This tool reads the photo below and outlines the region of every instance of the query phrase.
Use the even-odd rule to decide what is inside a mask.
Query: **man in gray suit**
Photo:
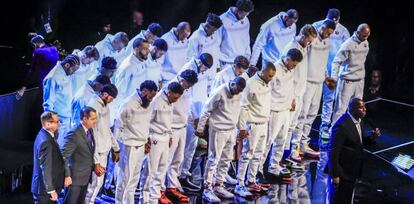
[[[65,184],[69,185],[65,193],[64,203],[72,204],[83,203],[87,192],[87,188],[91,178],[92,172],[94,168],[94,138],[92,129],[96,122],[97,121],[96,110],[90,107],[84,107],[80,113],[81,123],[67,134],[61,147],[61,151],[65,162]]]
[[[60,122],[59,118],[56,112],[50,111],[45,111],[41,116],[42,129],[39,132],[34,143],[34,154],[33,173],[31,191],[33,194],[34,203],[37,204],[56,203],[58,198],[58,194],[64,186],[64,162],[56,140],[57,132]]]

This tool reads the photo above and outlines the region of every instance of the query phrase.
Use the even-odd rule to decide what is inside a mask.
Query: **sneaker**
[[[215,194],[211,189],[205,188],[207,189],[204,189],[202,197],[203,197],[203,199],[209,202],[214,203],[220,203],[221,201]]]
[[[179,181],[183,189],[183,190],[191,192],[199,192],[201,189],[201,187],[191,182],[190,177],[185,177],[187,178],[180,178]]]
[[[289,159],[290,159],[296,162],[300,162],[298,163],[302,162],[302,156],[301,158],[299,148],[294,149],[296,150],[292,150],[292,152],[289,157]]]
[[[169,200],[167,196],[166,196],[164,191],[161,191],[161,196],[159,200],[159,203],[162,204],[173,204],[171,200]]]
[[[180,192],[177,188],[167,188],[166,193],[166,195],[170,198],[174,200],[176,200],[183,203],[184,202],[189,202],[189,197],[188,197]]]
[[[248,182],[248,189],[250,192],[254,192],[259,193],[261,192],[261,186],[258,185],[254,182]]]
[[[309,147],[309,145],[304,145],[302,148],[302,150],[304,153],[306,157],[315,158],[319,158],[320,156],[320,152],[314,150]]]
[[[260,184],[261,190],[261,192],[265,192],[269,191],[270,185],[269,183],[262,183]]]
[[[214,185],[213,191],[214,189],[214,193],[220,198],[227,199],[232,199],[234,198],[234,194],[230,192],[226,189],[224,185],[220,184],[215,186]]]
[[[231,185],[237,185],[237,180],[231,177],[230,175],[226,174],[225,178],[226,180],[226,184]]]
[[[291,171],[298,171],[302,172],[300,171],[305,171],[305,165],[304,165],[300,163],[293,163],[290,168],[293,170]]]
[[[236,186],[234,192],[236,194],[242,197],[248,197],[252,196],[252,193],[249,192],[245,186],[237,185]]]

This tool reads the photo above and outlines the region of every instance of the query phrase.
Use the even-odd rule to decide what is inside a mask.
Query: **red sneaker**
[[[161,196],[159,200],[159,203],[162,204],[173,204],[172,201],[167,198],[164,191],[161,191]]]
[[[174,200],[176,200],[183,203],[183,202],[185,203],[189,202],[189,197],[188,197],[180,192],[177,188],[167,188],[166,193],[168,197]]]
[[[261,186],[260,186],[253,182],[252,183],[250,182],[249,181],[247,189],[251,192],[259,192],[257,193],[261,192]]]

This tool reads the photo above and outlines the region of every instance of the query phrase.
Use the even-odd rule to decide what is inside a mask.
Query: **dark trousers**
[[[50,198],[49,194],[45,193],[46,194],[39,194],[33,193],[33,196],[34,204],[54,204],[57,202],[55,201],[51,201]]]
[[[353,181],[340,180],[340,182],[338,186],[334,186],[332,182],[330,183],[329,192],[329,203],[332,204],[352,204],[354,185],[355,187],[355,182]]]
[[[77,203],[83,204],[86,196],[87,190],[88,185],[83,186],[75,185],[71,185],[65,190],[64,204],[79,204]]]

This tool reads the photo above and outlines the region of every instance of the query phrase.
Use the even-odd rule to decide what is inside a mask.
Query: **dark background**
[[[47,14],[47,4],[51,5],[52,26],[55,32],[54,39],[59,39],[66,50],[70,52],[75,48],[81,48],[90,43],[90,33],[96,30],[98,24],[104,19],[110,19],[112,26],[112,33],[126,30],[131,20],[130,9],[137,8],[144,13],[144,28],[152,22],[159,22],[164,28],[165,32],[169,31],[171,27],[184,20],[190,22],[193,30],[198,28],[199,24],[203,22],[208,12],[213,12],[220,14],[226,11],[228,7],[234,4],[235,0],[180,0],[174,1],[156,0],[35,0],[33,1],[10,1],[2,4],[1,21],[1,34],[0,45],[14,48],[0,48],[0,66],[3,73],[0,77],[1,82],[0,93],[6,93],[14,91],[20,86],[22,78],[26,70],[21,64],[21,57],[27,49],[27,32],[37,30],[41,27],[40,18],[41,13]],[[255,10],[249,17],[251,24],[250,32],[253,44],[261,24],[281,11],[285,11],[290,8],[296,8],[299,12],[298,29],[306,23],[310,23],[325,18],[327,10],[332,7],[340,9],[342,13],[340,22],[352,33],[360,23],[366,22],[371,26],[370,51],[366,64],[367,74],[374,68],[382,70],[384,75],[383,88],[387,97],[413,103],[414,99],[413,42],[413,31],[411,27],[412,9],[406,1],[390,1],[344,0],[339,1],[325,0],[254,0]]]

